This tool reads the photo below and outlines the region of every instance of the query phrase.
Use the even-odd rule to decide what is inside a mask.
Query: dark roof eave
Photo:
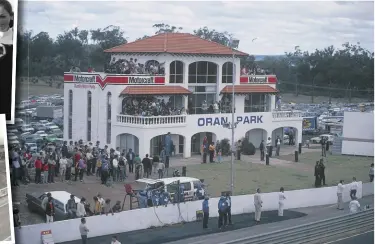
[[[161,54],[166,53],[174,55],[188,55],[192,56],[196,55],[215,56],[219,56],[223,57],[223,56],[227,57],[231,57],[234,55],[232,54],[221,54],[203,53],[184,53],[166,52],[153,52],[147,51],[149,52],[144,52],[138,51],[130,52],[118,51],[120,52],[114,51],[105,51],[106,53],[119,54]],[[249,56],[249,54],[248,54],[240,52],[235,54],[234,56],[240,57],[238,56]]]

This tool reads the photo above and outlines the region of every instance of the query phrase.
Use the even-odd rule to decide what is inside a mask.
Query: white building
[[[172,134],[172,140],[176,148],[176,154],[181,154],[185,157],[190,157],[192,153],[199,153],[204,135],[212,142],[226,138],[231,139],[231,130],[223,128],[223,123],[231,121],[231,113],[209,113],[201,108],[204,100],[209,104],[226,98],[231,100],[232,82],[234,78],[235,100],[235,118],[238,123],[235,133],[235,142],[247,135],[257,148],[261,140],[271,136],[274,141],[277,135],[283,136],[283,127],[295,128],[296,145],[302,141],[302,115],[298,112],[275,111],[276,77],[271,75],[254,76],[250,75],[241,75],[240,58],[249,55],[212,42],[207,41],[190,34],[169,33],[161,34],[106,50],[115,60],[124,59],[149,66],[153,64],[164,65],[164,75],[89,73],[64,73],[64,139],[68,141],[100,141],[101,145],[106,144],[111,148],[120,147],[121,150],[131,148],[142,156],[147,153],[156,154],[160,152],[164,135],[169,132]],[[152,96],[166,101],[170,100],[176,108],[189,108],[189,115],[159,116],[145,116],[125,115],[124,105],[129,98]]]

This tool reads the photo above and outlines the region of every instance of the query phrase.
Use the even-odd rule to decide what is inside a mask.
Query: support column
[[[141,158],[145,157],[146,154],[149,154],[150,156],[151,150],[150,146],[151,140],[151,138],[145,137],[139,137],[139,155]]]
[[[183,105],[185,109],[186,112],[188,112],[188,102],[189,98],[188,95],[184,95],[183,98]]]
[[[166,84],[170,83],[169,78],[170,80],[170,64],[171,62],[166,61],[164,65],[165,70]]]
[[[276,99],[275,95],[270,95],[270,111],[273,112],[275,110],[276,106]]]
[[[184,136],[184,146],[183,157],[186,158],[190,158],[191,156],[191,137],[189,134],[188,136]]]

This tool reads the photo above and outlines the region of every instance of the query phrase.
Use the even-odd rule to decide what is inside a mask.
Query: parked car
[[[53,129],[52,128],[51,133],[55,135],[59,138],[63,138],[63,131],[60,129],[58,128],[56,129],[57,128]]]
[[[38,148],[36,143],[27,143],[26,141],[25,146],[26,149],[27,147],[30,151],[31,152],[37,152],[37,150]]]
[[[24,134],[25,132],[29,132],[33,133],[34,132],[34,128],[29,125],[25,125],[21,127],[21,130]]]
[[[145,189],[156,189],[164,186],[164,190],[170,194],[170,195],[172,199],[174,194],[177,186],[177,181],[180,181],[180,184],[182,184],[184,188],[184,193],[185,201],[189,201],[194,200],[197,187],[202,182],[198,179],[189,177],[173,177],[169,178],[166,178],[154,180],[155,179],[144,178],[137,180],[136,181],[136,182],[146,184]],[[202,189],[203,192],[201,192],[202,196],[204,196],[204,189]]]
[[[323,134],[317,137],[314,137],[310,139],[310,142],[314,144],[320,144],[323,137],[329,138],[328,139],[328,143],[332,145],[334,140],[334,135],[327,134]]]
[[[53,191],[49,193],[51,193],[55,207],[55,212],[54,221],[60,221],[68,219],[68,215],[66,209],[66,205],[69,199],[71,194],[65,191]],[[41,194],[33,193],[31,194],[27,193],[26,196],[26,203],[27,201],[29,211],[37,213],[42,216],[45,217],[45,211],[41,205],[43,200],[47,195],[47,192]],[[79,198],[75,197],[75,201],[77,204],[80,200]]]

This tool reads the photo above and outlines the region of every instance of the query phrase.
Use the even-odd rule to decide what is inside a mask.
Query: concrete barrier
[[[365,196],[374,195],[374,183],[372,182],[368,183],[366,183],[362,184],[362,196]]]
[[[202,200],[175,205],[171,204],[166,207],[147,208],[121,212],[114,215],[107,215],[95,216],[87,218],[87,226],[90,230],[89,237],[99,236],[132,231],[182,222],[196,221],[196,211],[201,209]],[[41,224],[26,226],[15,230],[17,243],[39,244],[41,241],[41,232],[47,230],[51,230],[55,243],[70,241],[80,239],[79,227],[80,219],[62,221],[46,224]],[[285,204],[285,209],[289,209],[333,204],[337,202],[337,187],[322,187],[324,188],[297,190],[285,192],[286,199]],[[254,212],[253,195],[232,196],[232,215]],[[262,193],[263,207],[263,211],[273,210],[278,209],[278,192]],[[212,198],[210,201],[210,217],[218,217],[217,207],[219,198]],[[349,187],[345,184],[344,201],[349,201]],[[358,199],[362,197],[362,182],[359,182],[359,187],[357,195]]]

